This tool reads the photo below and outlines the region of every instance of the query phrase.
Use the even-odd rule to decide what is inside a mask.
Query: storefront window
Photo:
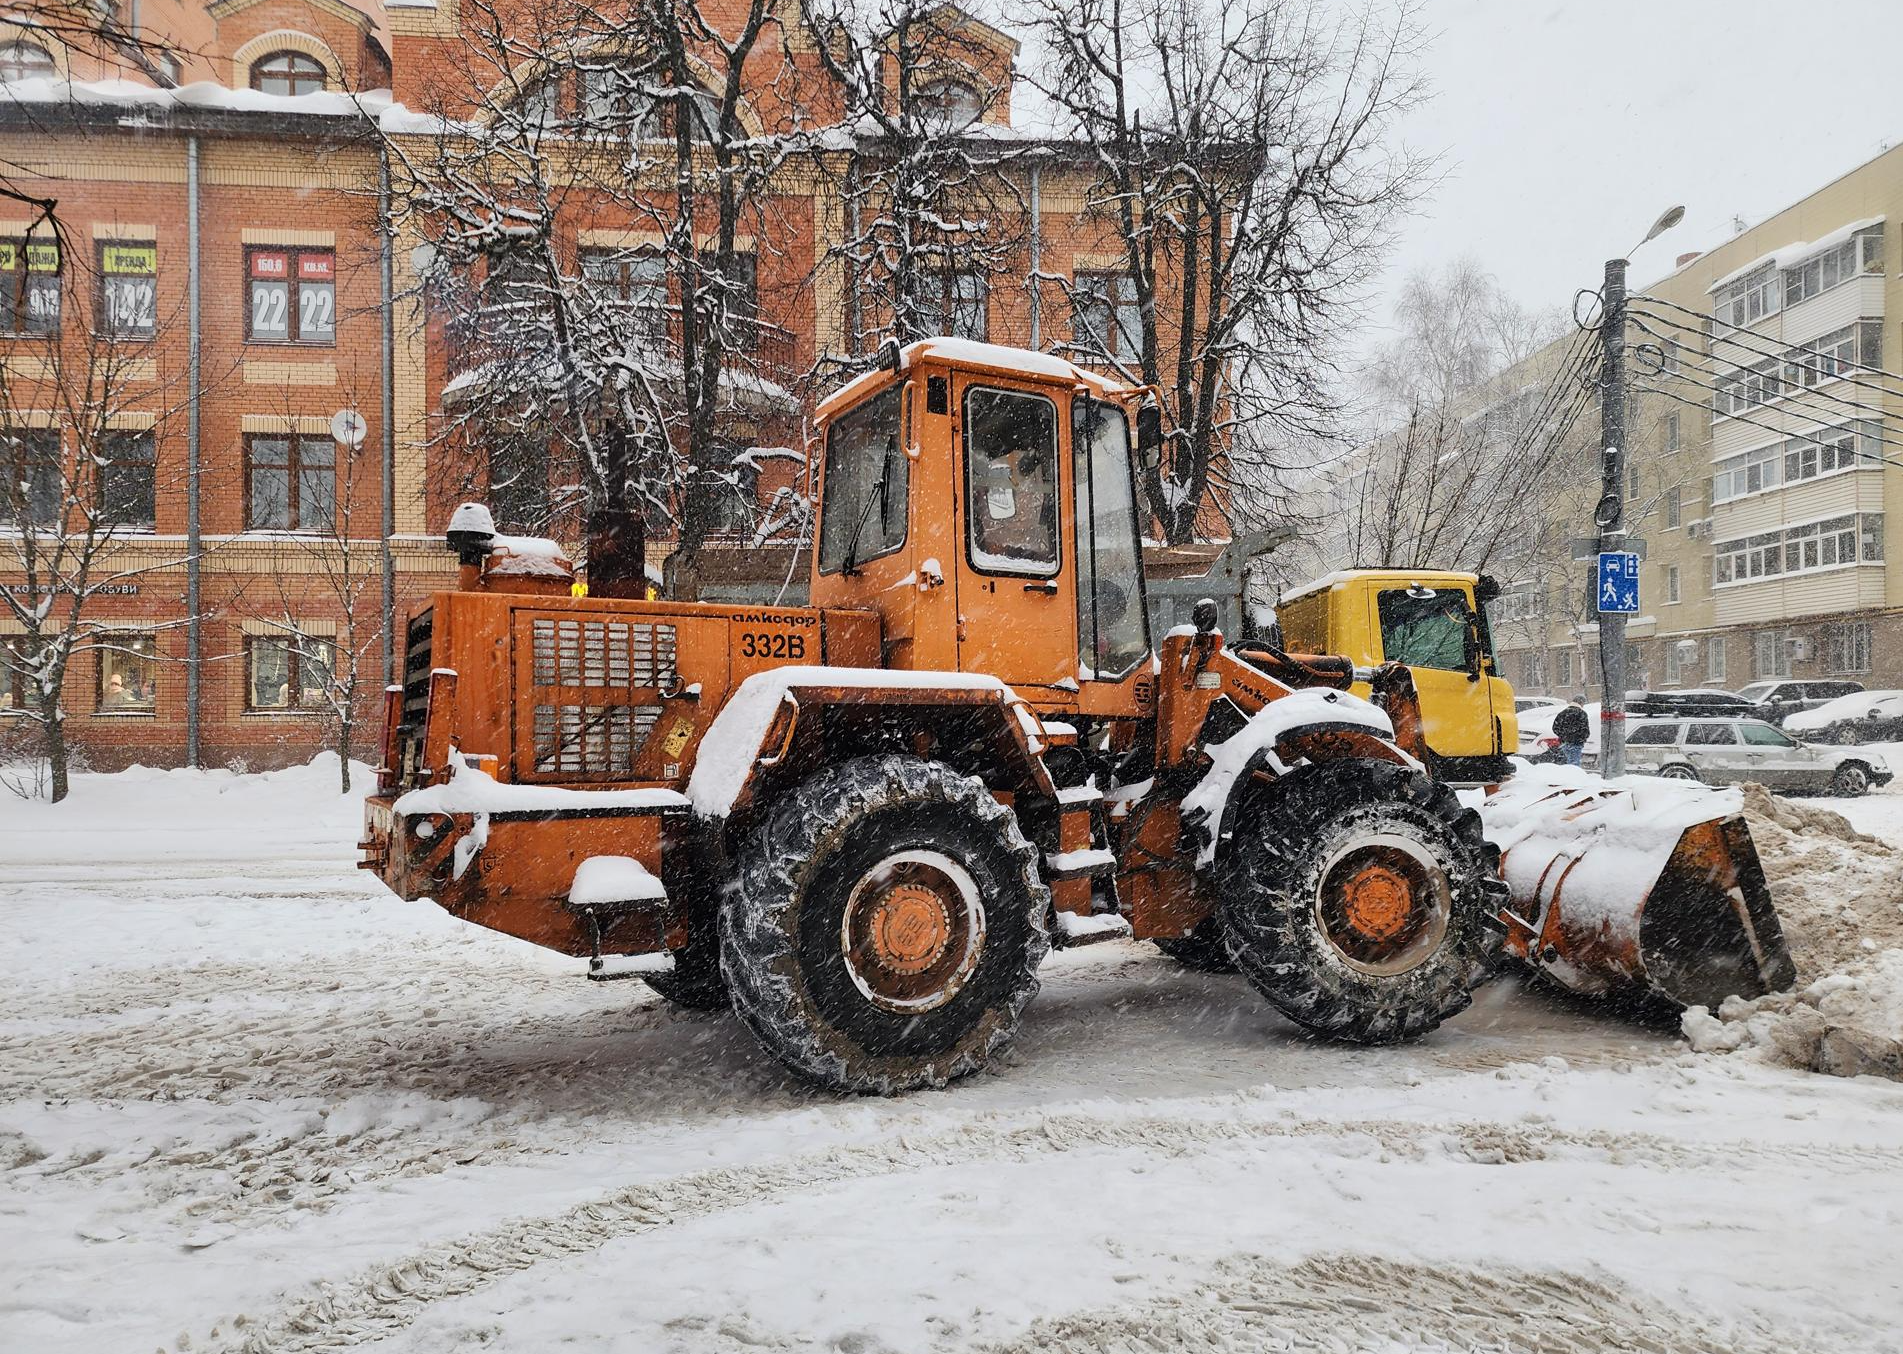
[[[155,639],[151,634],[120,632],[104,634],[99,641],[97,708],[100,713],[151,714],[156,708],[157,657]]]

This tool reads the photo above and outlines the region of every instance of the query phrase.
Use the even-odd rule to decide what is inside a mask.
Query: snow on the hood
[[[1865,718],[1893,718],[1903,714],[1903,691],[1877,690],[1854,693],[1836,698],[1808,710],[1795,711],[1785,718],[1783,726],[1787,731],[1797,733],[1822,730],[1837,722]]]
[[[826,686],[903,690],[936,689],[983,690],[997,692],[1001,700],[1015,696],[1011,689],[994,676],[956,672],[904,671],[824,666],[789,666],[757,672],[744,680],[717,714],[701,742],[686,792],[696,812],[705,817],[727,816],[764,748],[763,743],[783,699],[795,686]],[[1034,737],[1039,730],[1027,724],[1026,733]]]
[[[1201,814],[1209,829],[1198,857],[1198,865],[1208,865],[1214,856],[1223,813],[1235,782],[1258,752],[1266,753],[1270,768],[1281,774],[1289,769],[1276,755],[1273,747],[1291,731],[1305,725],[1323,723],[1356,725],[1384,739],[1392,739],[1394,730],[1388,716],[1372,703],[1350,693],[1329,689],[1302,689],[1264,705],[1234,736],[1207,749],[1213,763],[1197,786],[1181,801],[1184,815]]]

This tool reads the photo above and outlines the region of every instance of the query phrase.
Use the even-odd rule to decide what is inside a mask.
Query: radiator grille
[[[538,616],[530,625],[534,773],[552,776],[583,776],[606,779],[628,778],[661,713],[660,705],[631,703],[634,693],[671,688],[676,682],[677,627],[666,624]]]
[[[646,742],[662,709],[655,705],[536,704],[534,711],[533,732],[536,772],[543,774],[583,774],[607,777],[632,775],[634,759]]]
[[[665,687],[675,680],[676,627],[662,624],[536,619],[532,628],[534,685],[625,689]]]

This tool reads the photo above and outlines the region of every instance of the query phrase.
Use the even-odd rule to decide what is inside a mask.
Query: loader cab
[[[1355,570],[1339,573],[1283,596],[1276,610],[1288,647],[1297,651],[1340,654],[1365,667],[1396,661],[1408,666],[1420,701],[1423,737],[1437,762],[1437,775],[1455,783],[1495,783],[1506,774],[1506,759],[1517,747],[1518,725],[1511,686],[1499,676],[1485,609],[1493,594],[1491,580],[1471,574],[1432,571]],[[1368,695],[1368,687],[1357,684],[1356,694]]]
[[[891,351],[884,368],[860,377],[821,405],[818,419],[819,527],[811,596],[815,606],[870,608],[882,617],[882,663],[891,668],[995,674],[1041,709],[1104,715],[1136,715],[1147,700],[1150,641],[1143,589],[1135,476],[1134,390],[1050,356],[942,338]]]

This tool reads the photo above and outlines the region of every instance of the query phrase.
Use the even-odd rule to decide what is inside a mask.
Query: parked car
[[[1873,785],[1887,785],[1893,775],[1883,757],[1869,749],[1813,746],[1760,719],[1648,719],[1627,730],[1627,764],[1630,770],[1718,785],[1758,782],[1773,791],[1861,796]]]
[[[1516,712],[1523,715],[1530,711],[1545,709],[1555,709],[1566,703],[1558,698],[1543,696],[1515,696]]]
[[[1796,712],[1786,717],[1783,728],[1812,742],[1843,745],[1903,741],[1903,690],[1862,691],[1839,697],[1815,708]]]
[[[1780,725],[1787,716],[1799,710],[1816,708],[1828,701],[1864,691],[1862,683],[1850,680],[1797,680],[1784,679],[1755,682],[1746,686],[1736,694],[1755,705],[1754,715]]]
[[[1629,715],[1669,715],[1725,717],[1750,717],[1759,713],[1755,704],[1738,693],[1713,688],[1690,688],[1658,691],[1627,691],[1626,696],[1626,709]]]

